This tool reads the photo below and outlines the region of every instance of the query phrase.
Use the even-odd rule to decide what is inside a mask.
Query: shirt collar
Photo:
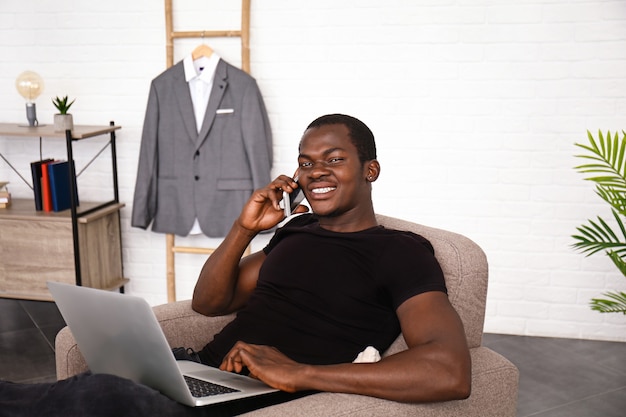
[[[183,60],[183,64],[186,82],[189,82],[195,79],[198,79],[208,83],[212,82],[220,56],[214,52],[209,58],[203,57],[194,62],[191,54],[187,55]],[[201,71],[196,69],[198,63],[205,68]]]

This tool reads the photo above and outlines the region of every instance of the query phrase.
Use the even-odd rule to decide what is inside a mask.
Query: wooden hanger
[[[213,53],[214,52],[212,48],[205,44],[201,44],[192,51],[192,58],[194,61],[202,57],[210,58]]]
[[[210,58],[213,53],[213,49],[204,43],[205,32],[203,30],[202,37],[202,44],[196,47],[192,52],[192,58],[194,61],[202,57]]]

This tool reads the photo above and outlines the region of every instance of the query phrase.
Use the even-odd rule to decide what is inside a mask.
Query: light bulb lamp
[[[16,80],[16,87],[18,92],[26,101],[26,115],[28,122],[28,127],[39,126],[36,113],[36,107],[34,100],[42,93],[44,86],[43,78],[33,71],[25,71],[18,76]]]

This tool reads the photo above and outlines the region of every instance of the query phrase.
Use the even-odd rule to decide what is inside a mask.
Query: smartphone
[[[299,187],[290,193],[283,191],[283,200],[285,218],[286,217],[290,216],[295,208],[304,200],[304,194],[303,189]],[[297,177],[296,180],[297,183]]]

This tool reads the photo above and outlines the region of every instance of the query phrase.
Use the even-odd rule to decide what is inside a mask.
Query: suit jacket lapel
[[[181,61],[174,66],[174,86],[175,96],[178,103],[178,108],[181,114],[184,126],[190,140],[195,141],[198,134],[194,114],[193,103],[191,99],[191,95],[189,89],[189,84],[186,82],[184,70],[183,61]]]
[[[216,112],[219,108],[223,96],[227,88],[228,82],[227,65],[221,58],[216,68],[213,84],[208,103],[205,115],[201,129],[197,136],[196,145],[196,150],[199,149],[208,136],[216,115]]]

